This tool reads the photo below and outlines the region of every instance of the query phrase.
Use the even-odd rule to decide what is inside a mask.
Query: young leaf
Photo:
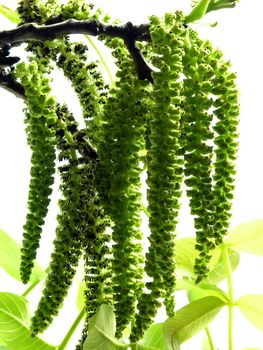
[[[228,297],[226,293],[224,291],[212,284],[201,283],[197,285],[195,283],[188,291],[188,298],[190,302],[209,296],[214,296],[218,298],[223,300],[226,304],[228,301]]]
[[[164,324],[162,323],[158,323],[150,326],[148,330],[145,333],[143,338],[137,346],[137,350],[168,350],[167,344],[166,341],[164,334]]]
[[[199,0],[198,2],[192,10],[190,14],[186,16],[185,21],[186,23],[190,23],[200,19],[206,14],[207,10],[210,0]]]
[[[34,349],[43,350],[54,350],[57,348],[46,343],[42,340],[36,337],[32,338],[29,328],[29,317],[26,299],[20,296],[11,293],[1,292],[0,295],[0,336],[7,345],[9,350],[36,350]]]
[[[83,345],[83,350],[117,350],[121,349],[128,348],[128,345],[121,343],[115,338],[116,326],[116,322],[113,307],[105,304],[102,304],[97,313],[90,319],[89,324],[88,336]]]
[[[13,239],[6,233],[1,229],[0,230],[0,266],[11,276],[16,280],[21,281],[20,276],[19,270],[20,256],[20,248],[16,241]],[[46,274],[42,268],[36,263],[31,276],[30,283],[34,283],[43,279]]]
[[[184,342],[193,336],[204,328],[212,321],[221,309],[222,307],[226,305],[226,302],[214,296],[207,296],[209,297],[202,298],[192,302],[177,311],[174,317],[167,320],[164,324],[164,333],[169,345],[169,349],[173,349],[177,347]]]
[[[210,284],[214,284],[216,285],[222,281],[226,278],[226,274],[225,265],[222,254],[221,254],[220,258],[218,262],[214,268],[209,272],[208,277],[203,281]],[[232,271],[234,271],[237,267],[239,265],[240,257],[239,253],[232,250],[233,249],[228,248],[228,254],[230,261]]]
[[[8,350],[7,346],[3,339],[0,337],[0,350]]]
[[[254,221],[248,222],[240,225],[233,229],[230,233],[229,238],[227,242],[233,250],[241,252],[245,252],[261,256],[263,256],[263,220],[256,220]]]
[[[177,265],[177,273],[182,276],[186,276],[193,277],[194,275],[194,269],[195,259],[197,258],[198,254],[195,248],[196,243],[195,238],[191,237],[188,237],[177,240],[176,243],[175,253]],[[214,249],[211,253],[212,257],[209,263],[209,268],[212,270],[218,261],[220,256],[220,249]]]
[[[13,10],[4,5],[1,5],[0,3],[0,14],[1,14],[7,18],[9,20],[15,24],[18,24],[20,21],[18,14]]]
[[[263,295],[259,295],[249,294],[251,295],[246,295],[238,299],[235,304],[236,304],[245,317],[256,327],[262,331],[263,331]]]

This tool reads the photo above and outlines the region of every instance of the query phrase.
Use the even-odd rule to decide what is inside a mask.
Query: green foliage
[[[240,252],[245,252],[256,255],[263,256],[263,220],[255,220],[257,221],[248,222],[240,225],[233,229],[230,233],[229,238],[227,242],[233,250]]]
[[[188,291],[187,295],[190,302],[209,296],[214,296],[222,300],[227,303],[228,301],[228,297],[226,293],[222,290],[216,286],[212,284],[200,283],[199,285],[195,285],[191,288]]]
[[[126,348],[130,348],[130,345],[119,341],[115,338],[116,328],[116,321],[113,308],[107,305],[103,304],[99,309],[97,313],[90,319],[88,336],[83,346],[83,350],[106,350],[117,350]],[[141,339],[139,343],[133,345],[134,349],[139,350],[168,350],[163,330],[163,323],[151,325],[144,335],[143,339]]]
[[[113,307],[103,304],[95,315],[90,319],[89,323],[89,327],[88,336],[83,346],[83,350],[118,350],[128,347],[119,342],[115,339],[116,325],[116,320],[114,315],[114,311]]]
[[[256,327],[262,331],[263,331],[263,295],[260,295],[250,294],[239,298],[235,303],[246,318]]]
[[[164,324],[162,323],[156,323],[151,325],[145,333],[142,339],[137,345],[137,346],[136,350],[168,350],[168,348],[166,340],[164,334]]]
[[[19,281],[21,281],[19,270],[20,258],[20,247],[14,239],[13,239],[6,233],[0,228],[0,246],[5,248],[1,250],[0,259],[0,264],[1,268],[5,270],[10,276]],[[44,278],[46,274],[42,268],[36,263],[32,271],[29,282],[31,283],[35,283],[40,281]]]
[[[210,12],[222,9],[231,8],[235,7],[238,1],[240,0],[192,0],[193,8],[191,12],[186,16],[186,23],[190,23],[203,18],[205,14],[209,13]]]
[[[205,281],[212,284],[217,284],[224,280],[227,277],[226,274],[224,259],[223,255],[221,252],[220,258],[218,262],[214,268],[209,273],[207,277],[204,281]],[[239,265],[240,257],[239,253],[232,250],[233,249],[228,248],[228,254],[231,267],[231,270],[234,271],[237,267]]]
[[[208,7],[211,0],[200,0],[202,1],[198,1],[191,12],[187,17],[186,15],[186,23],[188,23],[193,22],[202,18],[207,12]]]
[[[7,345],[9,350],[17,350],[18,348],[21,350],[33,350],[37,349],[42,350],[55,350],[56,348],[46,343],[40,339],[36,337],[32,339],[29,327],[29,323],[30,317],[28,313],[27,303],[24,298],[10,293],[6,293],[0,292],[0,335],[1,337]]]
[[[16,24],[18,24],[20,21],[19,17],[17,13],[6,6],[2,5],[0,5],[0,14],[1,14],[12,22]]]
[[[194,277],[195,273],[194,272],[194,264],[196,259],[198,255],[198,251],[195,248],[196,241],[194,237],[188,237],[180,239],[176,240],[175,253],[176,267],[177,271],[177,275],[182,276]],[[210,271],[209,276],[216,268],[219,262],[220,254],[220,250],[221,249],[217,248],[211,251],[211,258],[209,262],[209,269]]]
[[[181,309],[177,310],[174,317],[167,320],[164,325],[164,332],[167,339],[168,344],[170,344],[170,349],[177,346],[177,347],[205,327],[211,322],[226,303],[221,299],[214,296],[209,296],[194,301],[190,303]]]

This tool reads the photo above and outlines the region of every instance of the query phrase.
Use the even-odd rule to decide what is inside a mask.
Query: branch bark
[[[53,40],[60,36],[64,36],[72,34],[85,34],[93,36],[104,35],[112,37],[117,37],[121,38],[125,41],[129,40],[140,41],[150,41],[149,24],[144,24],[137,26],[133,25],[129,22],[126,24],[121,26],[113,25],[106,25],[96,20],[80,20],[70,19],[65,21],[48,25],[39,25],[35,23],[27,23],[10,30],[5,30],[0,32],[0,45],[18,43],[34,40],[44,42]]]
[[[140,80],[147,80],[153,83],[153,80],[151,75],[152,71],[144,59],[140,51],[136,45],[136,41],[150,41],[151,39],[148,24],[134,25],[130,22],[124,25],[107,25],[102,23],[97,20],[81,20],[70,19],[65,21],[47,25],[39,25],[35,23],[27,23],[13,29],[0,32],[0,45],[16,45],[28,41],[41,41],[39,42],[51,41],[62,36],[66,36],[72,34],[84,34],[94,36],[105,35],[103,36],[117,37],[123,39],[134,61],[136,70]]]
[[[14,80],[12,76],[8,74],[3,71],[0,71],[0,86],[6,90],[12,93],[18,98],[25,100],[26,100],[25,93],[23,86],[15,80]]]

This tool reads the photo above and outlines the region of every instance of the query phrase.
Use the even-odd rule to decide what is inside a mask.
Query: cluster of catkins
[[[177,12],[163,17],[151,16],[149,26],[151,42],[139,44],[146,60],[154,67],[152,75],[153,83],[138,78],[132,58],[122,40],[116,38],[100,37],[114,57],[117,70],[115,83],[109,87],[100,72],[99,65],[89,59],[87,46],[68,37],[49,42],[28,44],[28,62],[18,63],[14,73],[24,87],[26,96],[25,118],[27,139],[32,152],[32,164],[27,213],[21,256],[21,277],[24,283],[29,281],[52,191],[54,173],[58,168],[61,195],[54,248],[42,297],[32,319],[31,329],[33,335],[43,331],[57,314],[69,289],[81,256],[85,260],[86,304],[86,320],[82,338],[77,348],[81,349],[87,335],[89,321],[102,303],[114,305],[117,325],[116,337],[121,337],[126,327],[131,327],[130,342],[137,342],[154,319],[159,308],[164,302],[169,318],[175,313],[174,293],[176,286],[175,242],[182,185],[185,184],[196,229],[196,249],[200,252],[195,264],[196,282],[200,281],[207,275],[211,249],[221,243],[228,229],[235,171],[234,164],[237,152],[238,94],[235,83],[235,74],[230,71],[230,63],[223,60],[221,51],[213,49],[210,42],[201,40],[195,31],[185,25],[183,13]],[[83,1],[71,0],[66,5],[58,5],[55,0],[41,1],[21,1],[18,10],[22,22],[52,23],[70,18],[80,19],[98,19],[107,23],[110,18]],[[83,113],[85,127],[81,129],[67,106],[57,103],[51,93],[50,76],[55,65],[62,70],[77,94]],[[147,170],[147,195],[150,236],[148,252],[144,253],[143,246],[144,235],[141,229],[142,197],[142,173]]]

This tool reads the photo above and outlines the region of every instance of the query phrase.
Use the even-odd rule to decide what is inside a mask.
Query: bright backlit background
[[[251,220],[263,218],[263,116],[262,109],[263,91],[262,87],[263,77],[263,59],[262,38],[263,28],[262,15],[263,7],[262,0],[241,0],[236,8],[217,12],[206,17],[202,24],[196,24],[194,27],[203,38],[209,38],[214,42],[214,46],[225,52],[225,57],[232,61],[234,71],[238,72],[238,84],[240,92],[241,115],[240,130],[240,149],[237,167],[236,189],[233,210],[232,227],[244,222]],[[23,121],[23,102],[4,90],[0,90],[1,115],[0,142],[0,157],[1,161],[0,182],[0,227],[20,242],[22,235],[22,229],[26,212],[26,205],[30,166],[30,152],[26,144]],[[160,14],[177,9],[190,10],[190,0],[134,0],[130,1],[112,0],[93,1],[115,17],[121,18],[123,22],[146,23],[148,14]],[[235,298],[247,294],[263,294],[263,284],[262,280],[263,258],[242,254],[240,266],[233,276]],[[263,350],[263,333],[255,329],[236,311],[234,320],[235,350],[242,350],[248,347],[256,347]],[[62,311],[61,316],[46,333],[46,339],[53,343],[58,343],[70,326],[77,312],[74,308],[74,290],[70,299]],[[55,223],[54,219],[57,211],[55,198],[51,204],[51,212],[48,216],[38,260],[44,268],[48,265],[51,246],[54,235]],[[54,82],[54,93],[63,101],[67,101],[76,114],[81,114],[76,98],[71,90],[58,73]],[[218,321],[210,328],[220,350],[227,350],[227,316],[223,312]],[[24,290],[1,272],[1,291],[19,292]],[[182,237],[190,234],[191,227],[186,208],[182,212],[178,235]],[[200,335],[184,345],[182,350],[201,350]],[[0,29],[12,28],[12,24],[0,16]],[[15,8],[17,0],[0,0],[2,4]],[[218,21],[218,25],[214,28],[207,27],[204,22],[210,23]],[[39,294],[39,288],[32,303],[32,309],[36,303],[36,299]],[[74,349],[71,344],[68,349]]]

